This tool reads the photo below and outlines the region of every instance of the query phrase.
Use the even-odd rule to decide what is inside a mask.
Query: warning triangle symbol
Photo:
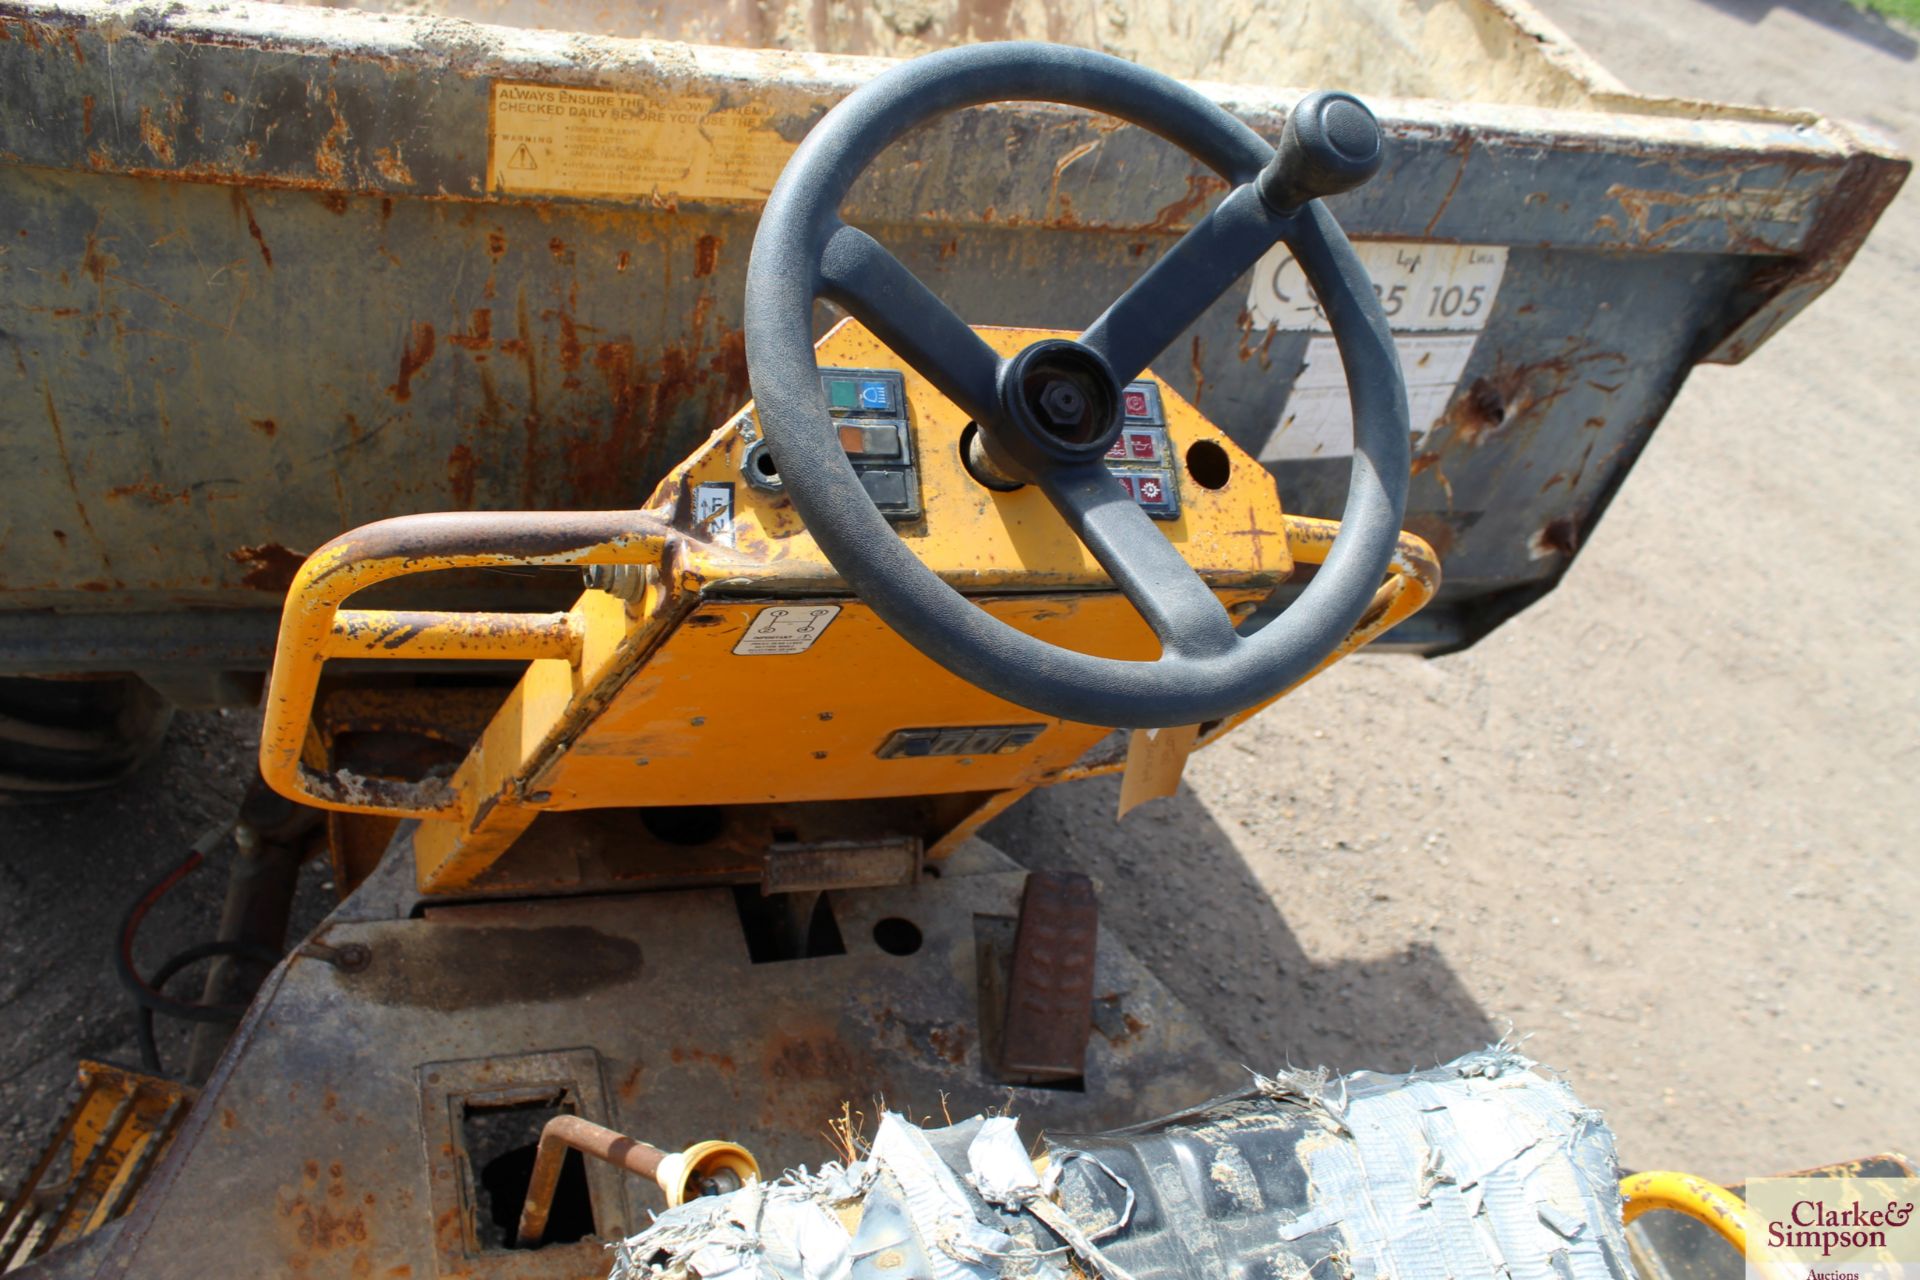
[[[507,168],[517,170],[533,170],[538,168],[533,155],[526,143],[522,142],[511,156]]]

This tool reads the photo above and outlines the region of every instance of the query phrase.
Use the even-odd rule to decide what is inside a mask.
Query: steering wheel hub
[[[1072,339],[1044,339],[1029,346],[1002,366],[999,376],[1000,415],[983,425],[996,461],[1031,482],[1048,468],[1096,461],[1108,451],[1121,428],[1121,388],[1111,366],[1099,353]]]

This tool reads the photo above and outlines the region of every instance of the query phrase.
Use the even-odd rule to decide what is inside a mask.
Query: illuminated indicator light
[[[856,385],[852,380],[842,379],[828,379],[828,399],[830,409],[840,411],[855,409],[859,403]]]
[[[1157,457],[1156,443],[1151,434],[1134,432],[1127,435],[1128,449],[1131,458],[1152,460]]]
[[[1145,418],[1150,414],[1148,394],[1143,390],[1128,390],[1123,393],[1124,412],[1128,417]]]
[[[891,390],[887,382],[875,380],[870,380],[859,383],[859,404],[862,409],[886,411],[892,408]]]

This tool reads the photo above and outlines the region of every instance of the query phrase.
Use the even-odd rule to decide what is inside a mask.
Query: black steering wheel
[[[753,244],[746,285],[746,352],[758,416],[792,502],[824,554],[868,605],[920,651],[978,687],[1039,712],[1094,725],[1147,728],[1202,723],[1264,701],[1305,676],[1346,637],[1379,588],[1400,531],[1409,473],[1408,409],[1396,351],[1369,277],[1320,198],[1357,186],[1379,169],[1382,136],[1371,112],[1348,94],[1312,93],[1290,112],[1277,151],[1226,110],[1166,76],[1105,54],[1044,43],[963,46],[899,64],[844,99],[804,138],[769,197]],[[940,114],[1008,99],[1054,102],[1112,114],[1172,141],[1233,184],[1233,189],[1074,341],[1047,339],[1004,361],[884,248],[837,213],[853,182],[891,141]],[[1355,450],[1341,530],[1322,567],[1282,616],[1252,635],[1239,635],[1221,603],[1106,469],[1102,459],[1121,427],[1121,389],[1278,240],[1288,243],[1327,316],[1344,364],[1355,424]],[[812,344],[812,307],[823,296],[847,310],[978,423],[988,470],[1039,487],[1160,639],[1158,660],[1128,661],[1089,656],[1026,635],[977,608],[923,565],[875,508],[840,445],[826,406]]]

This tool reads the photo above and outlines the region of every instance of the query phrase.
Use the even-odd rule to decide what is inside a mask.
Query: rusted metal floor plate
[[[918,1119],[1008,1106],[1034,1126],[1091,1131],[1158,1115],[1217,1093],[1240,1075],[1231,1059],[1109,933],[1097,942],[1095,1024],[1082,1090],[1009,1088],[988,1078],[978,1032],[981,938],[1016,919],[1026,875],[993,851],[975,843],[941,877],[910,887],[834,894],[834,913],[845,954],[753,964],[731,890],[713,889],[606,898],[438,907],[412,919],[410,894],[378,899],[393,875],[378,876],[320,932],[326,947],[366,946],[369,958],[356,972],[298,954],[271,980],[147,1194],[129,1217],[104,1276],[224,1275],[242,1257],[253,1274],[547,1276],[605,1274],[605,1252],[591,1240],[525,1253],[491,1252],[477,1243],[461,1109],[564,1095],[575,1112],[673,1150],[708,1136],[741,1140],[771,1169],[835,1158],[826,1127],[847,1103],[873,1126],[877,1097]],[[636,1229],[654,1192],[632,1180],[595,1179],[594,1212],[599,1237]]]

